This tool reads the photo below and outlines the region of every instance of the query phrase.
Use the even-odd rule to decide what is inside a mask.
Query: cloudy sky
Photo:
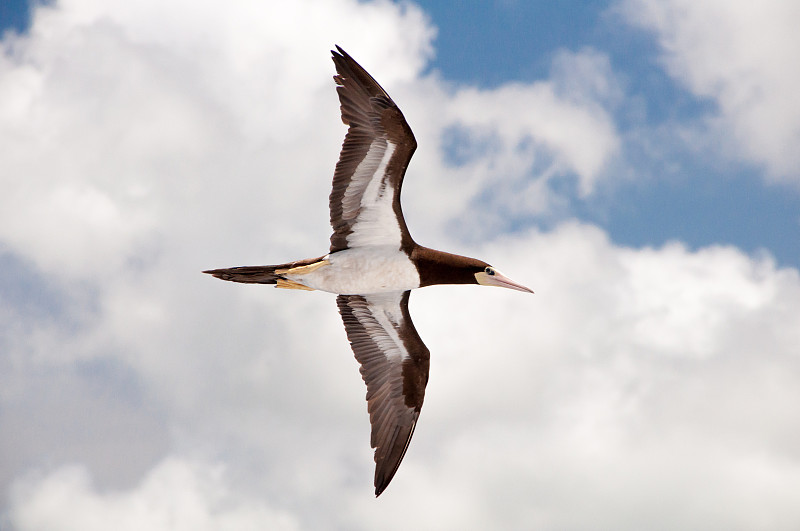
[[[797,529],[800,524],[800,174],[800,8],[797,3],[667,0],[536,2],[496,1],[465,9],[461,2],[249,1],[224,4],[191,0],[61,0],[42,8],[11,0],[0,8],[0,181],[0,530],[425,529]],[[433,355],[426,403],[406,459],[388,490],[376,500],[364,388],[331,295],[224,283],[199,273],[208,268],[280,262],[319,255],[327,250],[329,182],[343,135],[328,50],[339,43],[377,78],[403,110],[420,143],[404,187],[405,218],[419,243],[484,259],[536,291],[536,295],[474,287],[430,287],[411,296],[411,315]]]

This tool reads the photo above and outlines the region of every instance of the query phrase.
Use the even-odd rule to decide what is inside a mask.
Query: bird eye
[[[495,274],[495,270],[490,267],[486,267],[485,269],[485,273],[490,276],[496,275]]]

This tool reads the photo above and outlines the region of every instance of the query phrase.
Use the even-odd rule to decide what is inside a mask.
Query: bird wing
[[[374,245],[387,245],[408,248],[413,244],[404,221],[400,205],[401,184],[408,164],[416,148],[416,140],[403,115],[389,96],[371,76],[339,46],[332,54],[337,73],[334,77],[340,101],[342,121],[349,126],[335,170],[329,202],[332,229],[330,252],[356,247]]]
[[[352,349],[359,364],[361,374],[367,386],[367,399],[371,425],[371,445],[375,450],[374,459],[376,464],[375,479],[376,497],[384,490],[395,474],[404,456],[411,439],[423,403],[429,370],[429,351],[419,336],[411,320],[408,309],[409,291],[364,295],[338,295],[337,302]]]

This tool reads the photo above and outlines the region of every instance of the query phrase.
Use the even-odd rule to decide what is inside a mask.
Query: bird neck
[[[441,284],[477,284],[475,272],[485,267],[484,263],[476,259],[435,250],[417,245],[411,254],[411,258],[417,267],[420,277],[420,287]]]

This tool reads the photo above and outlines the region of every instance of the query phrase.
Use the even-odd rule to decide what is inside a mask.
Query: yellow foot
[[[276,288],[285,289],[294,289],[303,290],[314,291],[314,289],[306,286],[297,282],[291,280],[279,278],[277,279]]]
[[[321,261],[306,265],[287,269],[281,269],[275,270],[275,273],[279,275],[303,275],[308,274],[314,271],[319,268],[330,264],[329,260],[321,260]]]

